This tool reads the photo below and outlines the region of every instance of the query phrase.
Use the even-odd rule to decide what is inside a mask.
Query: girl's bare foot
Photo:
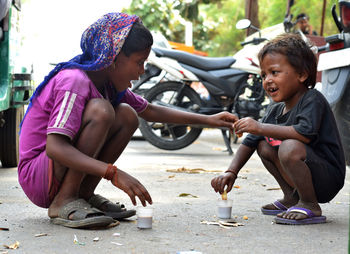
[[[50,218],[54,218],[58,217],[59,212],[62,207],[67,204],[75,200],[74,198],[70,199],[59,201],[55,198],[53,202],[51,204],[48,210],[48,215]]]

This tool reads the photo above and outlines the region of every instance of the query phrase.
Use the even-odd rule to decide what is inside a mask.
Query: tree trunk
[[[259,10],[258,4],[258,0],[244,0],[246,1],[245,8],[246,18],[250,20],[252,25],[258,28],[260,28],[260,24],[258,16]],[[255,32],[257,30],[249,28],[251,29],[247,29],[247,36]]]

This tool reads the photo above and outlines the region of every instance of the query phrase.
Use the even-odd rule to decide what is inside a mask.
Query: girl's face
[[[261,70],[261,74],[263,81],[263,86],[268,95],[276,102],[285,102],[286,107],[286,111],[287,111],[294,107],[302,95],[307,91],[307,87],[302,83],[307,79],[308,75],[305,73],[301,74],[296,72],[296,71],[289,63],[287,59],[284,55],[277,53],[271,53],[265,55],[260,64]]]
[[[109,79],[113,84],[117,91],[119,92],[123,91],[129,87],[131,87],[131,80],[138,80],[140,76],[144,73],[144,64],[148,57],[150,52],[150,48],[143,51],[132,53],[128,58],[122,51],[118,54],[116,62],[109,67],[108,74]]]

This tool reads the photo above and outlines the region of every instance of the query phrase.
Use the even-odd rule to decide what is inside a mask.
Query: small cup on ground
[[[224,219],[229,219],[231,218],[232,208],[233,200],[229,199],[225,200],[219,199],[217,205],[217,214],[219,218]]]
[[[139,207],[137,210],[137,227],[140,229],[150,229],[152,228],[153,212],[153,208],[151,207]]]

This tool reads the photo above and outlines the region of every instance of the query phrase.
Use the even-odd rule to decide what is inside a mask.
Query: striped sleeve
[[[80,128],[82,115],[86,101],[82,97],[71,91],[67,91],[61,90],[56,94],[55,103],[50,115],[49,122],[47,130],[47,134],[53,134],[51,133],[66,135],[72,140]]]

